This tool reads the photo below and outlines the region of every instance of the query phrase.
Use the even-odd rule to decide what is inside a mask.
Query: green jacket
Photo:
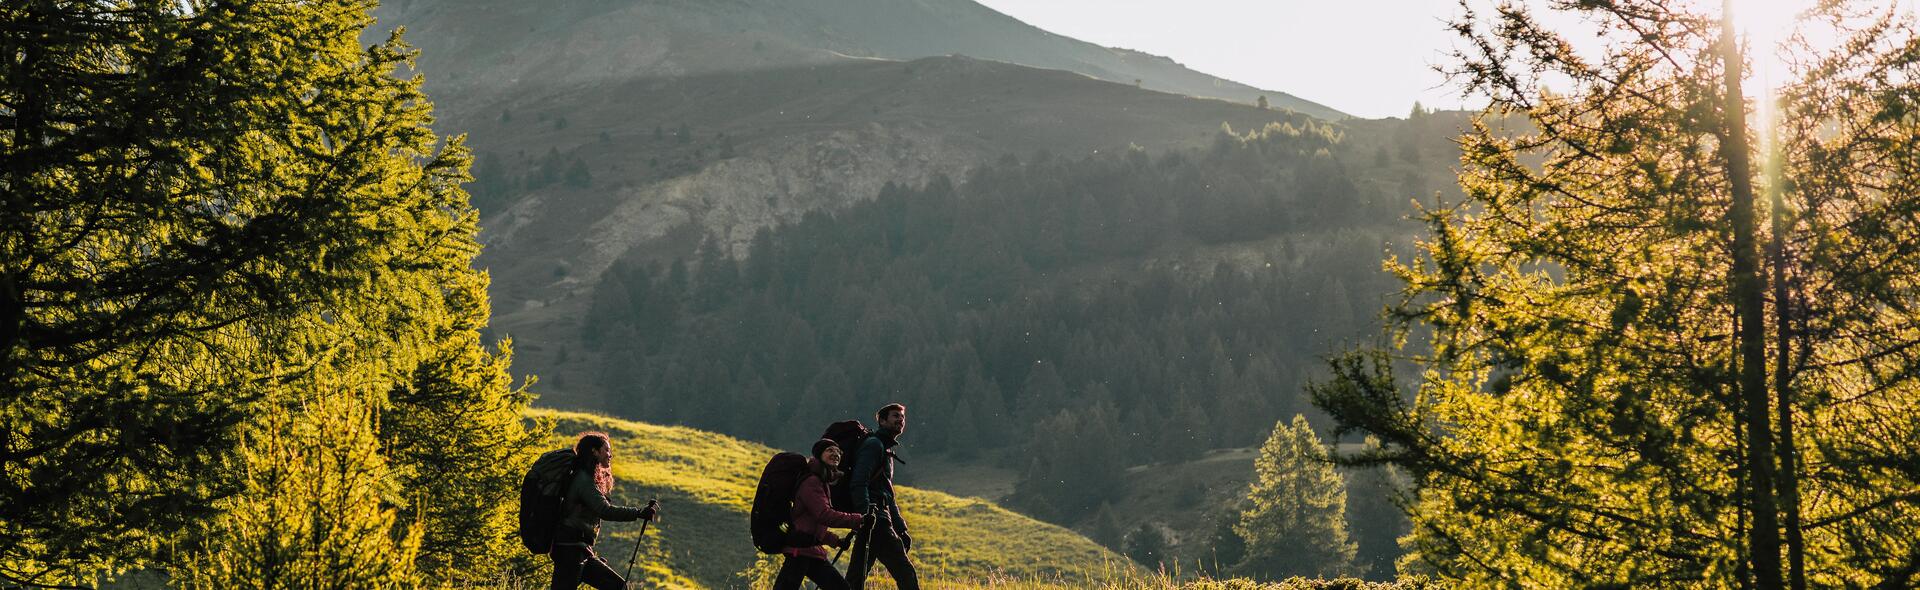
[[[595,485],[594,474],[590,469],[576,474],[567,491],[563,517],[555,541],[555,545],[593,545],[602,520],[617,521],[631,521],[641,519],[645,514],[645,508],[614,505]]]

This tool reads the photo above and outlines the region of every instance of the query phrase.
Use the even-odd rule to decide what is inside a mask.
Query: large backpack
[[[800,485],[809,474],[807,456],[782,451],[771,458],[763,470],[756,488],[749,517],[751,539],[755,547],[765,554],[777,554],[788,548],[809,547],[821,544],[816,538],[791,529],[792,504]]]
[[[524,546],[535,555],[550,553],[558,526],[564,517],[565,493],[574,475],[575,453],[569,447],[544,453],[533,463],[523,478],[520,497],[518,533]]]
[[[840,448],[843,454],[841,470],[850,473],[860,446],[872,434],[859,420],[847,420],[832,423],[820,438],[831,440]],[[834,509],[843,512],[856,512],[853,504],[850,483],[852,477],[842,476],[830,488],[830,499]]]

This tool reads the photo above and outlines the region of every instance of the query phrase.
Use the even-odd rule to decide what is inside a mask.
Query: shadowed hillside
[[[838,65],[599,84],[546,90],[450,106],[478,154],[472,191],[485,217],[483,264],[493,270],[496,330],[518,336],[541,374],[557,374],[543,360],[577,335],[588,294],[615,260],[636,252],[655,257],[691,256],[703,237],[712,236],[733,255],[744,255],[752,234],[819,210],[833,211],[874,198],[887,183],[920,184],[937,175],[959,177],[975,166],[1010,155],[1098,153],[1137,145],[1155,152],[1209,144],[1222,127],[1257,129],[1276,121],[1304,125],[1304,115],[1143,90],[1055,70],[1039,70],[977,59],[946,57],[904,62],[869,60]],[[560,403],[588,407],[594,402],[568,396]],[[591,384],[571,383],[563,390],[592,392]]]

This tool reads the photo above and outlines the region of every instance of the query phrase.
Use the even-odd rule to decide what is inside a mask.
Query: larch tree
[[[1289,422],[1277,422],[1271,435],[1260,448],[1255,463],[1255,473],[1234,531],[1245,541],[1245,554],[1236,569],[1242,574],[1274,580],[1295,576],[1330,577],[1354,573],[1357,547],[1350,537],[1346,520],[1346,484],[1331,462],[1328,450],[1303,416],[1297,415]]]
[[[1423,207],[1430,234],[1416,259],[1387,264],[1404,284],[1403,300],[1390,309],[1391,349],[1345,355],[1332,361],[1333,379],[1314,387],[1315,402],[1345,426],[1378,436],[1384,447],[1346,460],[1406,467],[1418,490],[1403,569],[1431,572],[1476,586],[1771,588],[1816,586],[1911,587],[1920,571],[1920,449],[1909,443],[1920,436],[1918,272],[1920,268],[1920,119],[1914,111],[1920,53],[1911,22],[1894,9],[1824,1],[1804,16],[1801,33],[1777,49],[1794,71],[1777,96],[1748,96],[1751,68],[1725,5],[1607,0],[1551,3],[1592,30],[1552,31],[1524,6],[1503,3],[1486,14],[1470,10],[1454,26],[1466,38],[1458,78],[1492,105],[1461,140],[1465,202]],[[1405,391],[1393,375],[1397,361],[1423,369]],[[1585,51],[1568,40],[1591,31],[1604,41]],[[1777,119],[1749,116],[1777,99]]]

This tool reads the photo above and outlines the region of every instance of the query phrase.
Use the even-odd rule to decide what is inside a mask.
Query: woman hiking
[[[614,505],[607,499],[614,483],[610,468],[613,454],[609,437],[602,432],[586,432],[579,435],[574,446],[575,458],[573,479],[567,488],[562,520],[558,528],[550,555],[553,562],[552,590],[575,590],[582,582],[598,590],[622,590],[627,582],[593,551],[601,520],[620,521],[653,520],[658,513],[653,505],[641,508]]]
[[[827,529],[832,528],[851,528],[863,525],[863,516],[832,510],[828,489],[839,475],[838,467],[842,458],[842,451],[831,439],[821,439],[813,445],[808,474],[802,481],[795,495],[791,526],[793,532],[814,537],[823,544],[806,547],[789,547],[783,551],[786,557],[771,590],[798,590],[803,578],[813,581],[819,590],[848,590],[848,583],[829,561],[824,545],[841,545],[843,540]]]

